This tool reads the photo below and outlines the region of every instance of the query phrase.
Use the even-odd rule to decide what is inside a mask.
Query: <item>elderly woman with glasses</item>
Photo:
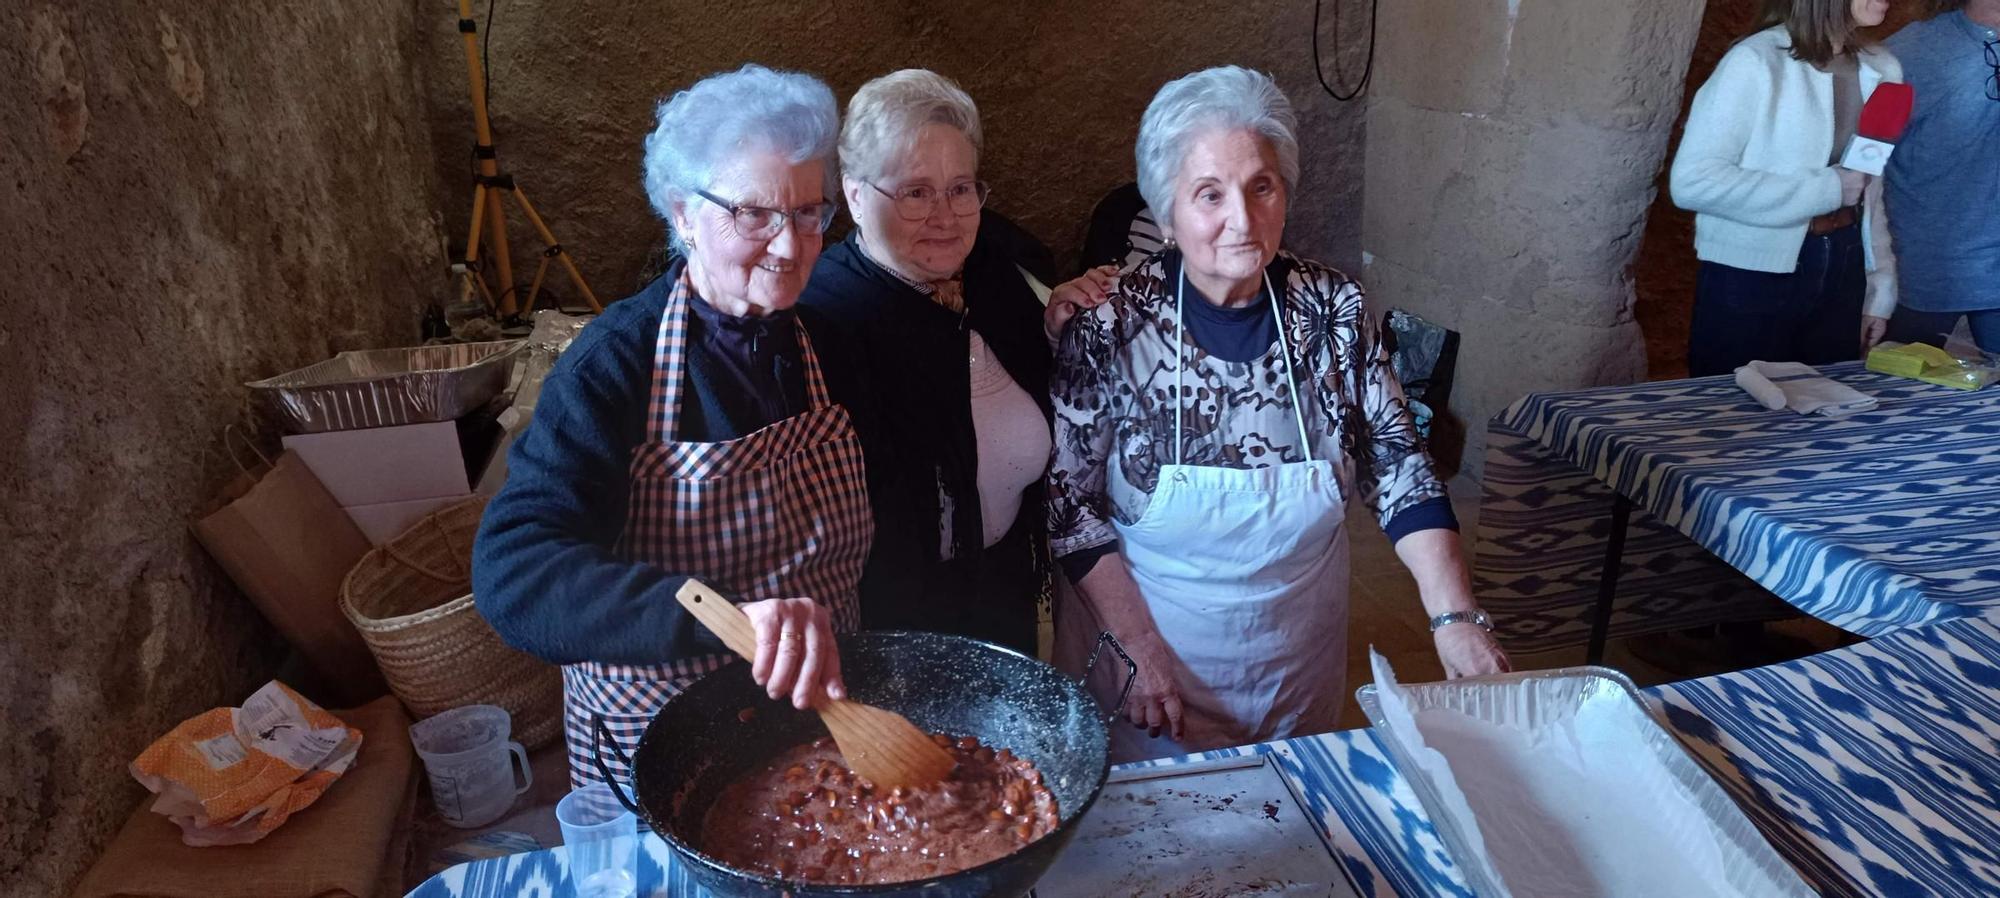
[[[676,592],[695,577],[737,601],[757,629],[753,679],[802,709],[844,695],[833,635],[858,626],[858,587],[872,532],[861,446],[842,399],[856,389],[833,375],[835,341],[795,308],[835,210],[837,107],[829,89],[809,76],[751,66],[702,80],[663,103],[644,155],[644,188],[683,259],[641,292],[611,306],[579,335],[547,379],[532,424],[510,451],[508,482],[488,507],[474,551],[475,604],[509,644],[562,665],[572,778],[578,784],[600,778],[591,759],[593,722],[600,717],[627,753],[666,698],[731,659],[722,645],[678,605]]]
[[[1268,76],[1226,66],[1198,72],[1163,86],[1142,117],[1136,155],[1140,189],[1170,243],[1121,278],[1109,300],[1074,317],[1061,337],[1052,387],[1057,417],[1051,491],[1053,548],[1091,613],[1120,639],[1140,667],[1126,713],[1138,729],[1114,729],[1114,756],[1120,760],[1155,757],[1328,730],[1336,724],[1344,695],[1349,568],[1346,508],[1358,501],[1382,524],[1417,581],[1444,668],[1452,676],[1503,671],[1507,663],[1473,601],[1445,488],[1433,474],[1358,283],[1338,272],[1278,249],[1299,173],[1296,122],[1290,104]]]
[[[875,407],[864,437],[877,532],[862,588],[867,627],[953,632],[1034,653],[1037,646],[1037,603],[1049,583],[1042,495],[1049,450],[1048,345],[1041,322],[1054,267],[1046,247],[985,205],[989,189],[977,176],[982,136],[976,105],[956,84],[928,70],[903,70],[867,82],[850,100],[841,140],[843,192],[856,227],[845,241],[828,249],[808,284],[803,302],[851,333]],[[1085,292],[1086,283],[1058,288],[1066,295]]]

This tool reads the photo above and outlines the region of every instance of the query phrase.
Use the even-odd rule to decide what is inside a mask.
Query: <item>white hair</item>
[[[1268,75],[1238,66],[1223,66],[1198,71],[1165,84],[1154,97],[1142,117],[1135,153],[1139,189],[1157,223],[1171,229],[1176,180],[1194,139],[1215,130],[1250,130],[1271,144],[1288,193],[1296,188],[1299,174],[1297,120],[1289,100]]]
[[[983,140],[977,109],[971,98],[953,81],[924,69],[904,69],[873,79],[859,88],[850,100],[840,140],[840,154],[843,170],[858,179],[873,180],[886,176],[913,147],[924,124],[946,124],[962,132],[975,150],[975,162]]]
[[[716,170],[724,166],[734,154],[752,149],[781,154],[795,164],[824,161],[826,199],[836,202],[839,195],[836,150],[839,127],[838,108],[830,88],[813,76],[750,64],[730,72],[712,75],[658,104],[656,129],[646,138],[642,167],[644,187],[652,207],[668,224],[674,247],[684,255],[689,248],[674,222],[674,211],[698,190],[707,189]]]

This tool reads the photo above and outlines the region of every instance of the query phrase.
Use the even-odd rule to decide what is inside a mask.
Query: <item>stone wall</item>
[[[1379,307],[1403,307],[1463,333],[1455,390],[1435,448],[1448,466],[1463,445],[1465,470],[1477,474],[1485,420],[1528,391],[1639,381],[1647,370],[1629,273],[1680,99],[1682,81],[1703,9],[1701,0],[1408,0],[1383,6],[1381,71],[1369,108],[1363,249],[1372,298]]]
[[[727,5],[677,1],[640,6],[613,0],[499,0],[488,36],[492,110],[499,152],[605,301],[633,292],[664,235],[639,186],[640,147],[661,98],[705,75],[750,61],[811,72],[827,81],[842,103],[868,78],[904,67],[929,67],[959,81],[981,107],[986,141],[981,175],[993,185],[991,207],[1021,222],[1069,263],[1080,248],[1089,211],[1106,191],[1133,178],[1132,147],[1140,114],[1160,84],[1200,67],[1233,62],[1272,72],[1299,110],[1303,129],[1303,188],[1293,207],[1288,243],[1299,251],[1352,270],[1358,262],[1363,114],[1359,103],[1337,103],[1319,88],[1310,57],[1312,4],[1218,4],[1176,0],[1114,0],[1084,4],[1049,0],[972,4],[946,0],[848,2],[810,6],[764,0]],[[471,115],[455,13],[435,3],[426,58],[440,161],[441,202],[460,241],[470,206]],[[1328,0],[1321,34],[1329,64],[1336,44],[1333,15],[1339,6],[1343,65],[1358,78],[1368,19],[1362,0]],[[534,247],[517,215],[510,223],[517,273],[531,274]],[[474,4],[483,25],[487,4]]]
[[[188,517],[235,469],[221,454],[219,434],[247,408],[241,383],[321,359],[334,342],[381,345],[415,337],[416,310],[443,287],[440,231],[431,218],[432,147],[413,53],[421,33],[411,4],[384,0],[243,6],[183,0],[62,3],[31,1],[0,5],[0,337],[0,488],[0,578],[6,597],[0,621],[0,895],[63,895],[144,793],[125,766],[151,740],[188,715],[238,701],[272,673],[283,647],[186,533]]]

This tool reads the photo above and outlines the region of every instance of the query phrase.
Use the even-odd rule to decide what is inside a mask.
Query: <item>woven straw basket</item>
[[[506,709],[512,717],[513,737],[531,750],[552,742],[562,734],[562,685],[557,667],[507,646],[474,607],[469,583],[472,545],[486,501],[481,497],[440,509],[391,541],[368,552],[347,575],[341,590],[341,609],[359,630],[394,693],[418,720],[466,704],[492,704]]]

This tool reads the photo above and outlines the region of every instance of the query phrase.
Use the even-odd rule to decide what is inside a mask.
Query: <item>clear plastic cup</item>
[[[511,718],[506,710],[493,705],[469,705],[449,710],[412,725],[409,738],[425,765],[435,803],[441,817],[450,825],[463,828],[480,827],[499,819],[510,810],[517,796],[532,786],[532,775],[523,745],[510,740]],[[520,783],[516,783],[515,769],[518,764]]]
[[[598,783],[573,790],[557,804],[556,813],[567,855],[571,881],[579,898],[628,898],[636,894],[638,831],[636,816],[620,803],[606,784]]]

